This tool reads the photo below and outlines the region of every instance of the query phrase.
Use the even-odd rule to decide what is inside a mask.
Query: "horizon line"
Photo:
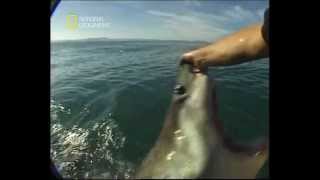
[[[194,41],[207,42],[209,41],[201,40],[191,40],[175,39],[160,39],[144,38],[116,38],[100,37],[90,37],[86,38],[72,39],[54,39],[56,40],[50,39],[50,42],[54,42],[69,41],[76,41],[87,40],[100,39],[117,40],[148,40],[165,41]]]

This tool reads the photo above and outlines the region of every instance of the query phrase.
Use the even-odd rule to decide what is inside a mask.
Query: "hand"
[[[219,65],[219,61],[215,61],[215,60],[218,56],[217,55],[219,54],[212,45],[211,45],[191,51],[182,55],[181,60],[183,62],[192,64],[195,70],[200,70],[204,69],[209,66]]]

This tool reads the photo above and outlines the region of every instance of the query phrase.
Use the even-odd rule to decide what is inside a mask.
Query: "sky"
[[[126,1],[122,0],[90,1],[62,1],[57,8],[51,18],[51,41],[62,40],[68,40],[103,37],[110,38],[150,39],[169,40],[192,40],[209,41],[214,40],[226,35],[252,23],[258,23],[263,21],[263,14],[265,10],[269,5],[267,0],[239,0],[235,1],[231,0],[189,0],[167,1]],[[74,13],[83,22],[85,18],[99,17],[101,21],[106,27],[91,27],[91,28],[80,26],[75,29],[66,28],[67,16]]]

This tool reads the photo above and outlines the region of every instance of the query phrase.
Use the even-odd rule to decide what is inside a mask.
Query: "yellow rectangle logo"
[[[78,20],[78,15],[74,14],[68,14],[66,17],[66,28],[71,29],[69,30],[74,30],[78,28],[79,25]]]

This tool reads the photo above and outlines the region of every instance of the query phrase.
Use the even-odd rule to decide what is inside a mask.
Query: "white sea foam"
[[[133,164],[124,160],[117,154],[117,150],[124,147],[126,139],[119,130],[118,126],[112,118],[112,114],[108,113],[103,121],[98,121],[93,125],[91,129],[86,129],[75,125],[70,128],[66,128],[62,124],[58,123],[59,117],[58,118],[59,113],[67,113],[71,110],[66,108],[61,104],[56,104],[52,99],[51,104],[51,118],[55,120],[51,125],[51,157],[60,173],[61,173],[63,177],[78,178],[130,178],[133,171]],[[109,164],[112,169],[100,169],[94,164],[99,162],[104,162],[105,164]],[[95,141],[90,140],[89,137],[95,137]],[[81,167],[85,172],[80,173]],[[97,148],[89,150],[93,146]],[[84,162],[82,164],[78,162]]]

